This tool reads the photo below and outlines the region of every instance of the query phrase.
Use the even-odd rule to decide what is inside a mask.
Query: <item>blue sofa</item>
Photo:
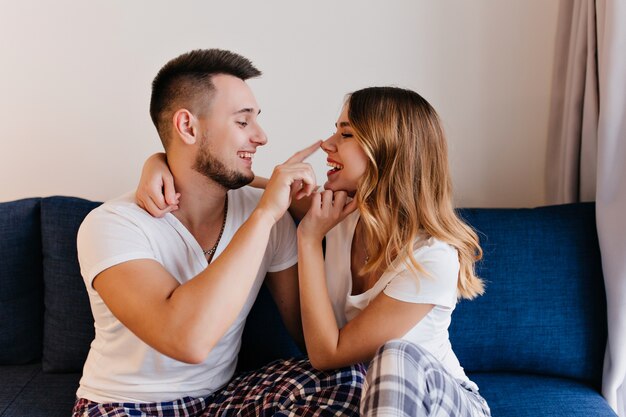
[[[477,383],[492,409],[493,416],[616,416],[599,393],[606,337],[606,307],[593,204],[575,204],[532,209],[464,209],[459,212],[479,233],[485,254],[477,272],[487,281],[487,293],[476,300],[459,302],[450,331],[453,347],[469,375]],[[70,197],[27,198],[0,204],[0,416],[69,416],[86,354],[93,336],[93,320],[76,258],[75,235],[84,216],[100,203]],[[273,303],[266,290],[262,290],[247,322],[238,362],[241,370],[255,368],[275,358],[301,355],[283,327]]]

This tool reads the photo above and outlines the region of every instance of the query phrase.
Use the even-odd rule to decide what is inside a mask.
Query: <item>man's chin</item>
[[[230,183],[228,188],[233,189],[238,189],[249,184],[253,181],[255,177],[253,173],[251,176],[247,175],[240,175]]]

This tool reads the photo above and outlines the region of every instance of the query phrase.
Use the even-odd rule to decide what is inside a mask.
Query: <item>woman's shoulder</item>
[[[400,272],[396,277],[407,276],[412,276],[422,281],[424,280],[438,282],[438,284],[448,283],[456,285],[460,264],[459,265],[458,251],[452,246],[446,242],[432,236],[423,233],[415,240],[413,256],[419,267],[417,271],[410,267],[409,261],[402,262],[399,266]]]
[[[458,264],[458,252],[456,248],[444,241],[430,235],[425,232],[421,232],[415,240],[413,255],[418,262],[421,260],[428,260],[430,261],[438,259],[445,261],[456,261]]]
[[[406,261],[400,264],[391,276],[385,290],[385,294],[402,301],[418,303],[426,303],[444,306],[450,308],[454,307],[456,300],[457,286],[459,267],[458,254],[456,249],[447,243],[434,237],[423,234],[416,241],[413,255],[419,266],[419,270],[415,270]]]

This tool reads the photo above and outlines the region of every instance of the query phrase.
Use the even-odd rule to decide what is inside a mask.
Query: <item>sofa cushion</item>
[[[10,401],[3,403],[4,397],[0,396],[0,416],[55,417],[69,417],[75,401],[75,396],[81,373],[52,374],[42,372],[41,363],[26,366],[4,367],[0,368],[2,375],[6,378],[13,377],[13,380],[0,381],[0,392],[10,391]],[[14,387],[20,388],[15,392]]]
[[[0,416],[9,416],[14,415],[6,412],[7,408],[11,405],[29,383],[35,377],[37,373],[41,371],[41,363],[35,363],[33,364],[0,366]]]
[[[558,378],[519,374],[469,374],[470,379],[478,384],[482,396],[487,400],[493,416],[522,417],[590,417],[617,417],[604,398],[589,385],[571,380]]]
[[[606,312],[603,279],[595,223],[594,204],[582,203],[533,209],[469,209],[461,211],[461,216],[478,230],[485,258],[477,266],[478,275],[486,280],[486,294],[472,301],[463,301],[459,303],[453,317],[450,333],[453,348],[463,366],[469,371],[516,371],[569,377],[589,382],[599,388],[606,340]]]
[[[23,364],[40,358],[42,350],[42,316],[43,312],[41,282],[42,270],[40,233],[40,198],[32,198],[3,203],[0,203],[0,271],[0,358],[1,365]]]
[[[94,335],[93,319],[88,297],[77,259],[76,236],[80,225],[86,215],[101,203],[71,197],[51,197],[42,199],[41,208],[41,217],[44,278],[44,297],[45,309],[44,318],[43,371],[48,372],[81,372]]]

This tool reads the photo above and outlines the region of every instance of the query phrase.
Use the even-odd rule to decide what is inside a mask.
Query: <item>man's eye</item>
[[[237,125],[238,123],[241,127],[245,127],[249,124],[247,122],[243,121],[237,121]]]

